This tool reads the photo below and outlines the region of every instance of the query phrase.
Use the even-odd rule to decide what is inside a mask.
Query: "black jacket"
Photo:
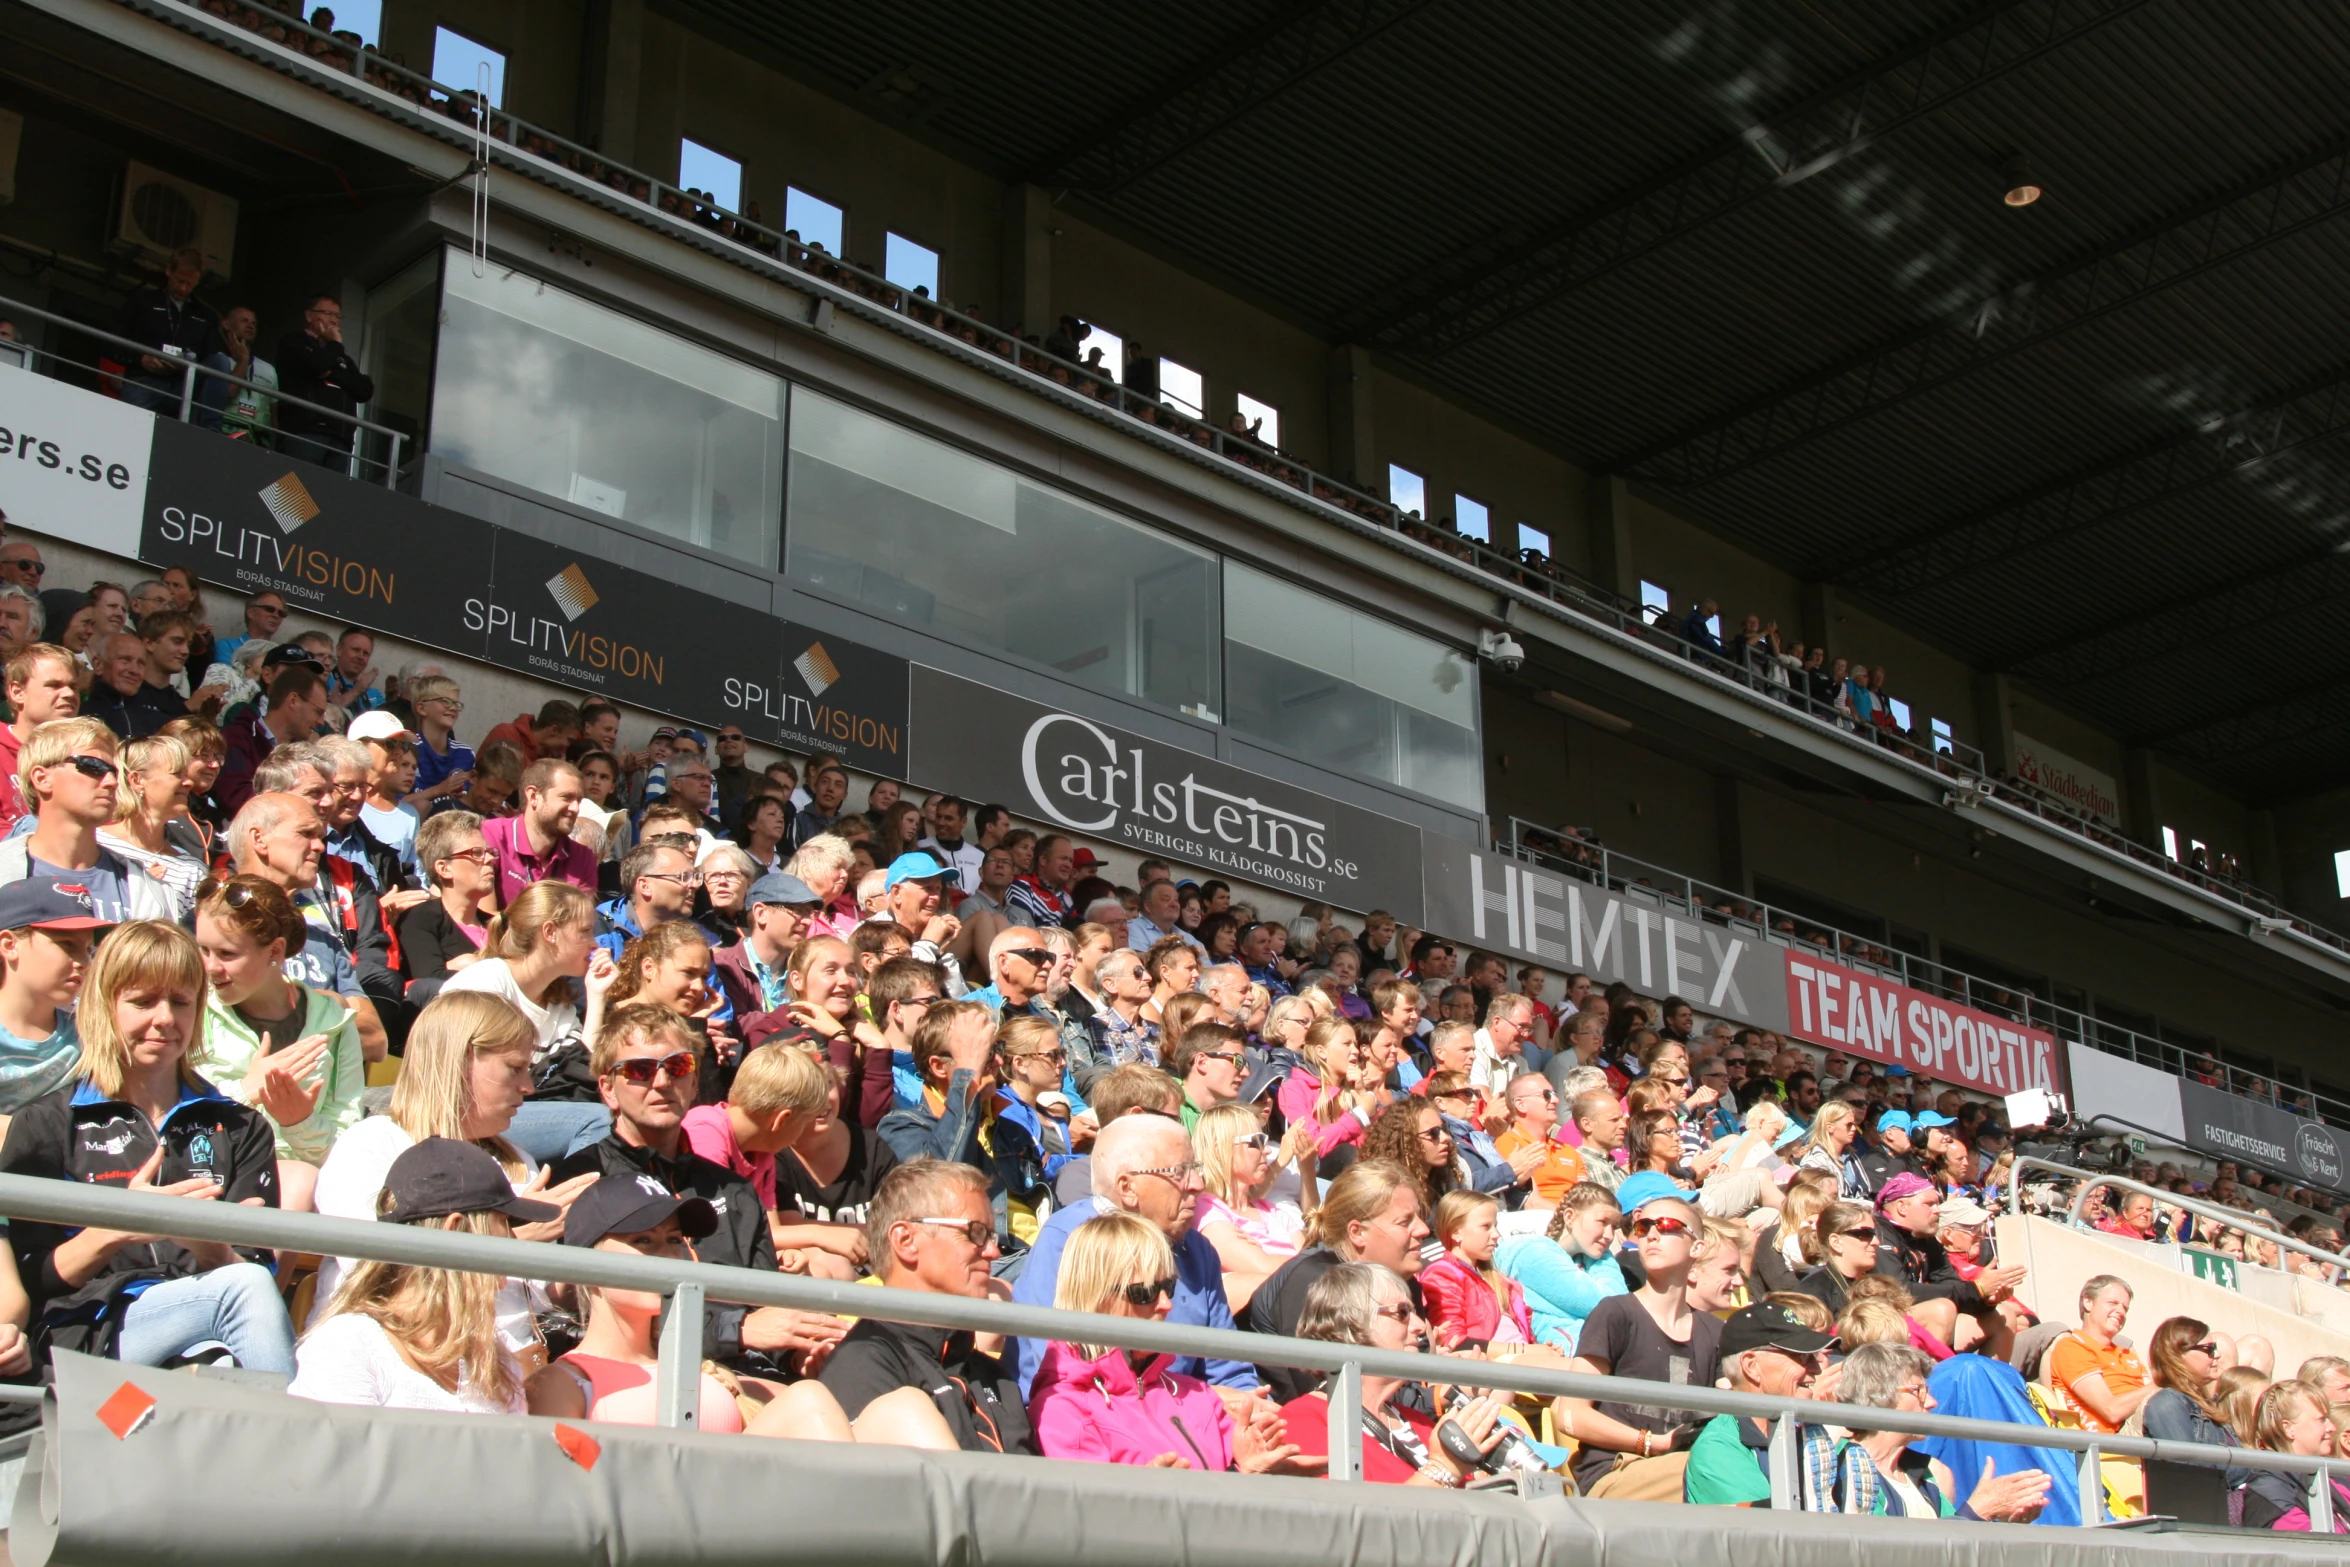
[[[347,354],[342,344],[316,338],[298,329],[281,339],[276,360],[282,394],[350,414],[374,396],[374,384]],[[345,451],[352,443],[353,426],[281,401],[276,414],[281,429]]]
[[[1893,1154],[1880,1146],[1865,1143],[1854,1149],[1847,1159],[1847,1168],[1857,1168],[1866,1182],[1868,1196],[1872,1198],[1893,1175],[1900,1173],[1925,1174],[1923,1167],[1913,1156]]]
[[[779,1266],[764,1206],[750,1182],[682,1147],[676,1159],[626,1143],[616,1134],[553,1163],[548,1184],[557,1186],[581,1174],[650,1174],[676,1194],[703,1198],[718,1211],[717,1231],[695,1244],[700,1261],[774,1274]],[[741,1326],[750,1307],[712,1300],[706,1304],[703,1356],[760,1375],[789,1375],[789,1369],[773,1363],[760,1351],[744,1349]]]
[[[266,1116],[211,1089],[182,1088],[182,1098],[157,1129],[127,1102],[103,1096],[86,1080],[77,1080],[33,1102],[12,1119],[0,1151],[0,1172],[126,1187],[161,1139],[165,1152],[154,1183],[160,1186],[202,1175],[220,1184],[223,1204],[258,1198],[268,1207],[278,1205],[275,1134]],[[110,1354],[129,1300],[139,1287],[205,1272],[186,1249],[170,1239],[123,1247],[88,1282],[70,1286],[54,1269],[54,1253],[77,1229],[19,1219],[8,1230],[21,1281],[30,1298],[36,1359],[46,1364],[48,1348],[59,1347],[100,1355]],[[249,1252],[249,1260],[268,1262],[266,1252]]]
[[[432,999],[451,975],[450,959],[477,953],[480,949],[451,919],[442,903],[436,898],[408,909],[398,921],[399,950],[409,1003],[420,1008]]]
[[[1000,1359],[975,1351],[970,1332],[888,1322],[869,1317],[859,1320],[825,1362],[818,1379],[838,1400],[848,1418],[854,1421],[872,1401],[900,1388],[917,1387],[927,1392],[964,1451],[1034,1453],[1033,1436],[1015,1375]]]
[[[1962,1314],[1976,1314],[1990,1307],[1975,1285],[1958,1274],[1936,1236],[1915,1236],[1882,1218],[1878,1220],[1878,1259],[1875,1272],[1900,1280],[1916,1300],[1949,1299]]]
[[[95,681],[83,706],[83,716],[96,717],[125,741],[147,737],[171,721],[187,714],[186,702],[173,687],[142,682],[140,690],[126,697],[102,681]]]
[[[119,322],[120,334],[157,349],[167,346],[181,350],[184,357],[200,360],[212,354],[226,352],[219,330],[220,318],[211,306],[192,296],[185,301],[174,301],[162,287],[150,287],[135,294],[125,303]],[[148,373],[135,363],[128,367],[134,376]]]

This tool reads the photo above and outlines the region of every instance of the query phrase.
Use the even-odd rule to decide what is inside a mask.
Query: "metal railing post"
[[[384,486],[388,489],[396,488],[397,481],[400,470],[400,456],[404,439],[403,433],[395,430],[389,435],[389,450],[384,481]]]
[[[659,1341],[655,1397],[655,1425],[691,1430],[697,1427],[701,1385],[705,1292],[702,1284],[681,1282],[669,1297]]]
[[[1797,1461],[1799,1431],[1796,1416],[1791,1412],[1780,1415],[1773,1423],[1768,1452],[1768,1475],[1771,1492],[1771,1506],[1778,1510],[1802,1510],[1804,1504]]]
[[[1326,1380],[1326,1394],[1328,1401],[1328,1478],[1334,1480],[1361,1480],[1362,1371],[1359,1362],[1348,1360]]]
[[[2308,1510],[2312,1534],[2331,1536],[2334,1532],[2335,1514],[2331,1471],[2322,1469],[2311,1477],[2310,1496]]]
[[[2086,1525],[2101,1522],[2106,1517],[2103,1503],[2102,1456],[2099,1447],[2093,1444],[2080,1451],[2078,1474],[2078,1500],[2082,1522]]]
[[[181,393],[179,401],[178,420],[183,423],[189,422],[194,398],[194,383],[197,365],[192,357],[184,361]]]

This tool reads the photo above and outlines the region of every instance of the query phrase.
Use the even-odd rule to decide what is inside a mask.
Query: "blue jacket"
[[[1494,1259],[1498,1270],[1521,1286],[1532,1318],[1536,1341],[1574,1353],[1582,1324],[1603,1298],[1628,1292],[1620,1266],[1612,1254],[1595,1259],[1578,1255],[1541,1234],[1504,1239]]]
[[[1701,606],[1692,609],[1681,625],[1681,634],[1684,640],[1696,647],[1716,655],[1724,653],[1721,642],[1708,623],[1708,619]]]
[[[1470,1187],[1474,1191],[1500,1195],[1508,1192],[1518,1184],[1516,1172],[1498,1152],[1490,1136],[1479,1127],[1459,1118],[1443,1114],[1441,1123],[1451,1134],[1460,1162],[1466,1166]]]
[[[987,1100],[972,1095],[973,1073],[960,1068],[951,1075],[942,1112],[933,1115],[924,1101],[890,1110],[876,1129],[900,1163],[927,1157],[967,1164],[986,1173],[1001,1236],[1011,1237],[1008,1208],[1014,1200],[1032,1208],[1049,1199],[1050,1190],[1035,1141],[1021,1124],[1000,1115],[991,1119],[985,1113]],[[1006,1251],[1018,1248],[1007,1238]]]
[[[1233,1330],[1236,1326],[1223,1288],[1221,1263],[1211,1243],[1193,1229],[1174,1245],[1177,1283],[1167,1321],[1174,1324]],[[1014,1302],[1043,1307],[1053,1306],[1059,1261],[1072,1231],[1108,1210],[1099,1198],[1063,1209],[1046,1221],[1013,1287]],[[1255,1366],[1242,1361],[1210,1360],[1187,1356],[1174,1359],[1166,1369],[1223,1386],[1248,1389],[1263,1385]],[[1041,1363],[1048,1341],[1023,1338],[1015,1340],[1018,1378],[1025,1398]]]

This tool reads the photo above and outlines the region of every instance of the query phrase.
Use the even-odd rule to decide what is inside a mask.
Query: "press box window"
[[[1398,465],[1390,464],[1388,470],[1389,501],[1400,512],[1416,514],[1424,518],[1426,514],[1426,500],[1425,483],[1421,476]]]
[[[1491,542],[1489,509],[1483,504],[1465,495],[1455,494],[1455,519],[1457,532],[1462,536],[1483,543]]]
[[[1159,381],[1162,401],[1193,419],[1204,418],[1204,378],[1199,372],[1170,359],[1161,358],[1159,362]]]
[[[1955,742],[1953,729],[1948,721],[1936,718],[1931,720],[1932,742],[1934,751],[1939,754],[1948,755],[1955,755]]]
[[[830,255],[841,256],[843,249],[844,221],[843,209],[794,187],[787,187],[785,209],[785,228],[797,234],[803,245],[821,245]]]
[[[2345,899],[2350,899],[2350,848],[2334,854],[2334,863],[2337,879],[2338,895]]]
[[[2173,828],[2166,825],[2160,829],[2164,855],[2175,862],[2181,859],[2177,834]]]
[[[1517,527],[1520,550],[1532,550],[1547,559],[1551,554],[1551,539],[1547,532],[1521,522]]]
[[[381,0],[339,0],[330,9],[334,18],[333,31],[349,31],[357,34],[364,45],[377,46],[380,40]]]
[[[1267,446],[1276,448],[1280,447],[1280,417],[1278,408],[1240,393],[1236,398],[1236,407],[1244,421],[1252,427],[1256,438]]]
[[[931,299],[939,296],[939,258],[936,252],[893,232],[885,236],[885,277],[892,283],[911,292],[919,288]]]
[[[1078,344],[1078,359],[1080,364],[1090,363],[1092,353],[1097,349],[1101,351],[1103,372],[1112,380],[1122,381],[1124,372],[1124,343],[1118,335],[1095,325],[1089,327],[1088,335]]]
[[[678,182],[679,189],[702,190],[718,207],[735,212],[741,211],[742,163],[688,139],[681,139]]]
[[[1908,704],[1900,699],[1888,698],[1888,703],[1897,727],[1901,732],[1906,733],[1911,729],[1911,710]]]
[[[1643,580],[1640,584],[1640,601],[1644,619],[1655,625],[1665,625],[1670,617],[1670,594],[1666,588]]]
[[[482,66],[488,67],[488,100],[492,107],[501,107],[506,59],[503,53],[445,27],[436,27],[431,76],[436,83],[458,91],[479,90]]]

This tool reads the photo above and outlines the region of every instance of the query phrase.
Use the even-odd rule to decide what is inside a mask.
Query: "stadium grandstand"
[[[822,9],[711,0],[0,0],[0,1477],[10,1561],[841,1561],[1662,1560],[2194,1564],[2315,1555],[2350,1524],[2350,680],[2340,382],[2350,21],[2281,0],[1773,0],[1509,10],[1407,0]]]

